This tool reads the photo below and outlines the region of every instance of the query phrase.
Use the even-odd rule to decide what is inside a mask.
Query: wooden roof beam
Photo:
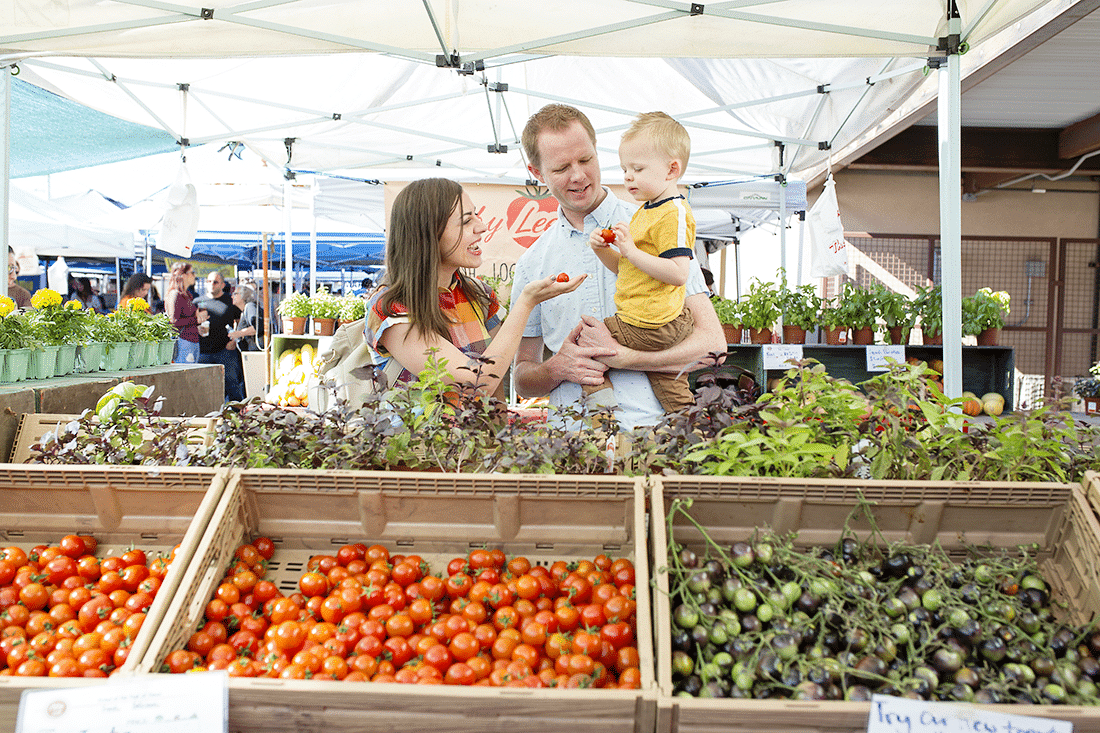
[[[1064,159],[1075,159],[1085,154],[1100,149],[1100,113],[1092,117],[1076,123],[1062,130],[1058,140],[1058,155]]]

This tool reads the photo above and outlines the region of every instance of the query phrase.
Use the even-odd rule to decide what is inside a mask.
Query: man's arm
[[[602,383],[604,373],[609,367],[597,359],[610,358],[619,348],[616,343],[613,348],[603,346],[581,347],[575,343],[584,324],[577,324],[559,351],[548,359],[543,360],[544,345],[541,337],[522,337],[514,362],[513,375],[517,394],[523,397],[537,397],[546,395],[563,382],[569,381],[584,385],[598,385]]]
[[[651,352],[634,350],[617,344],[603,322],[586,316],[578,342],[580,346],[610,349],[609,344],[615,344],[616,355],[599,358],[609,367],[642,371],[657,371],[676,374],[681,371],[695,369],[706,364],[706,357],[713,352],[724,354],[727,349],[727,342],[711,302],[705,293],[697,293],[686,298],[685,307],[691,311],[694,319],[693,332],[681,342],[665,350]]]

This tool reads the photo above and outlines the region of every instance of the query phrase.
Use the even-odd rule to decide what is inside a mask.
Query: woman
[[[188,291],[195,284],[196,278],[191,264],[186,262],[177,262],[173,266],[169,276],[165,304],[165,310],[174,327],[180,332],[176,344],[174,363],[195,364],[198,358],[199,349],[198,312]]]
[[[95,292],[88,277],[79,277],[72,280],[73,289],[69,299],[79,301],[84,309],[92,310],[98,313],[105,314],[108,312],[103,298]]]
[[[498,366],[483,372],[479,389],[484,395],[495,393],[516,352],[528,317],[536,305],[556,296],[575,290],[586,276],[559,283],[555,278],[531,282],[512,305],[511,316],[502,322],[495,293],[487,285],[461,272],[476,269],[482,262],[481,240],[486,228],[460,184],[448,179],[435,178],[415,181],[400,192],[393,203],[386,255],[387,271],[384,285],[372,295],[367,305],[366,340],[374,349],[375,363],[383,367],[393,357],[404,369],[398,381],[412,381],[426,366],[432,351],[440,362],[444,361],[450,383],[472,381],[472,373],[466,368],[468,355],[481,354]]]
[[[140,298],[144,300],[148,303],[148,296],[152,282],[152,278],[148,274],[142,273],[134,273],[129,277],[124,286],[123,291],[118,304],[118,308],[125,307],[126,303],[135,298]],[[147,304],[146,311],[150,310]]]
[[[260,350],[258,343],[258,324],[262,322],[260,316],[255,291],[250,285],[240,284],[234,290],[232,296],[233,303],[242,313],[235,330],[228,333],[228,337],[237,341],[239,351],[256,351]]]

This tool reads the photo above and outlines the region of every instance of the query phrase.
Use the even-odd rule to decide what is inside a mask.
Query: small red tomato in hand
[[[567,273],[563,272],[556,276],[556,281],[564,283],[569,281],[570,279]]]
[[[609,244],[614,242],[616,238],[615,232],[610,228],[604,228],[598,233],[604,242]]]

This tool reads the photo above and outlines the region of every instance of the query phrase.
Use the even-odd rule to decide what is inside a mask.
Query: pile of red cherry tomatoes
[[[265,575],[266,562],[276,550],[271,539],[261,537],[236,549],[234,561],[206,607],[204,623],[189,639],[185,648],[168,653],[163,669],[176,673],[207,669],[226,669],[231,676],[438,684],[576,688],[640,688],[641,679],[635,626],[634,567],[630,560],[599,555],[591,560],[535,565],[522,555],[509,558],[499,549],[476,549],[449,562],[445,572],[435,575],[420,556],[391,554],[383,545],[345,544],[334,554],[311,557],[294,593],[286,595]]]
[[[95,556],[98,541],[92,536],[76,534],[64,536],[56,546],[37,546],[28,551],[14,545],[0,549],[0,675],[31,677],[105,677],[126,663],[134,642],[175,555],[150,557],[138,548],[100,559]]]

